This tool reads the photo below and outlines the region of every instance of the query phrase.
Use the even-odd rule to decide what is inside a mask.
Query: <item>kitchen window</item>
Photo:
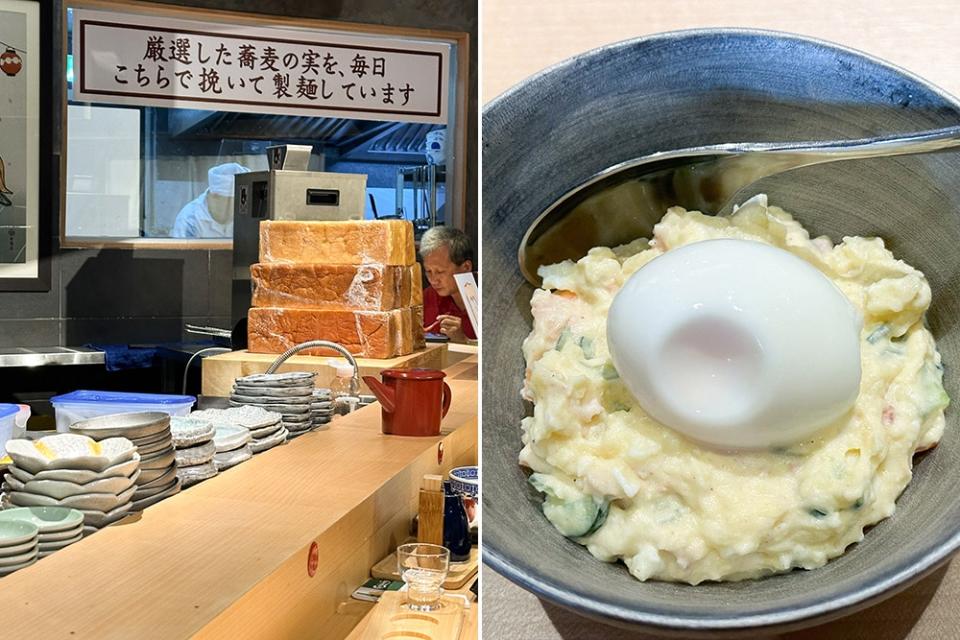
[[[437,222],[462,227],[465,192],[465,34],[441,34],[362,26],[183,9],[76,2],[65,7],[66,73],[64,196],[61,239],[64,246],[230,247],[235,173],[268,170],[266,148],[286,143],[312,146],[308,171],[366,174],[366,218],[400,217],[413,221],[418,232]],[[411,115],[354,107],[362,97],[375,106],[403,102],[402,82],[391,83],[387,73],[396,43],[446,52],[437,93],[443,92],[444,111],[421,110]],[[173,85],[184,94],[211,86],[217,58],[223,65],[216,79],[220,94],[159,96]],[[310,97],[329,101],[329,107],[310,102],[299,108],[288,106],[288,97]],[[223,98],[242,83],[247,93],[233,103]],[[218,48],[203,38],[210,33],[222,35]],[[241,55],[256,56],[240,69]],[[117,12],[117,27],[110,26],[111,12]],[[103,45],[105,33],[118,44]],[[407,82],[408,100],[416,87]],[[98,81],[109,90],[97,93]],[[97,46],[117,48],[99,52]]]

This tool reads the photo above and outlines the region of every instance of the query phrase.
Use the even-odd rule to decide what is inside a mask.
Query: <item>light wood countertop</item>
[[[313,432],[258,456],[145,510],[140,518],[129,518],[0,581],[0,636],[14,638],[172,639],[194,637],[344,638],[367,611],[348,608],[349,594],[367,579],[369,568],[405,538],[416,506],[418,482],[424,473],[443,473],[456,466],[477,462],[477,382],[454,371],[448,376],[454,399],[440,438],[407,438],[381,435],[378,403],[334,420],[327,431]],[[315,575],[308,575],[308,557],[315,542],[318,556]],[[442,440],[444,456],[438,461],[438,447]]]

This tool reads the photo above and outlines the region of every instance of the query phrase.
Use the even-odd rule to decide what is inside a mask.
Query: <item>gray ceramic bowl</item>
[[[960,102],[904,71],[842,47],[785,34],[737,30],[673,32],[613,45],[578,56],[529,79],[491,103],[483,114],[483,326],[483,491],[485,559],[494,569],[540,596],[581,613],[623,625],[687,632],[799,627],[843,615],[893,594],[945,562],[960,544],[960,503],[955,496],[960,477],[960,439],[955,408],[948,409],[946,433],[939,447],[916,462],[915,477],[899,501],[896,514],[868,532],[864,541],[824,567],[748,582],[688,585],[635,581],[621,564],[605,564],[557,533],[540,512],[538,495],[528,487],[516,457],[520,446],[519,420],[530,409],[519,398],[524,366],[519,344],[530,330],[529,287],[516,265],[519,241],[532,220],[551,203],[595,173],[624,160],[658,151],[733,141],[775,141],[852,138],[952,125],[960,123]],[[960,310],[960,153],[866,161],[811,168],[763,181],[755,189],[793,213],[815,234],[881,236],[896,255],[926,273],[935,296],[928,319],[946,364],[946,390],[959,401]]]

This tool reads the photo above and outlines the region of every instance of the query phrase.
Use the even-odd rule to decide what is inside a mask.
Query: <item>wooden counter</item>
[[[279,354],[258,354],[243,350],[211,356],[203,359],[202,370],[202,394],[209,396],[228,396],[237,377],[264,372],[277,358]],[[379,371],[392,368],[444,368],[454,363],[447,360],[447,345],[431,343],[424,349],[405,356],[388,359],[356,358],[361,376],[370,375],[379,377]],[[315,383],[317,387],[329,387],[335,375],[335,371],[328,361],[346,363],[346,359],[329,356],[308,356],[294,355],[287,360],[277,371],[312,371],[318,374]],[[361,393],[369,393],[367,386],[361,382]]]
[[[375,404],[335,420],[328,431],[310,433],[267,452],[98,533],[0,581],[0,620],[5,638],[123,639],[232,638],[345,638],[369,609],[354,606],[349,594],[367,579],[371,567],[407,536],[416,507],[418,483],[424,473],[438,473],[477,461],[477,381],[469,379],[470,362],[462,362],[447,371],[454,398],[440,437],[411,439],[380,434],[380,406]],[[319,553],[314,576],[308,575],[308,559],[314,542]],[[438,464],[438,445],[442,440],[444,456]]]

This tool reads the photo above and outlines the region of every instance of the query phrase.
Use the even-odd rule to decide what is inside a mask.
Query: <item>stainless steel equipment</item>
[[[262,220],[363,220],[366,197],[366,175],[307,171],[311,147],[303,145],[268,146],[266,152],[271,170],[239,174],[235,177],[233,259],[232,320],[234,325],[246,317],[251,301],[250,265],[259,260],[259,225]]]
[[[437,165],[425,165],[401,167],[397,169],[396,180],[396,215],[401,219],[411,219],[417,236],[437,224]],[[405,215],[404,196],[408,181],[411,185],[413,190],[413,208],[409,215]]]

